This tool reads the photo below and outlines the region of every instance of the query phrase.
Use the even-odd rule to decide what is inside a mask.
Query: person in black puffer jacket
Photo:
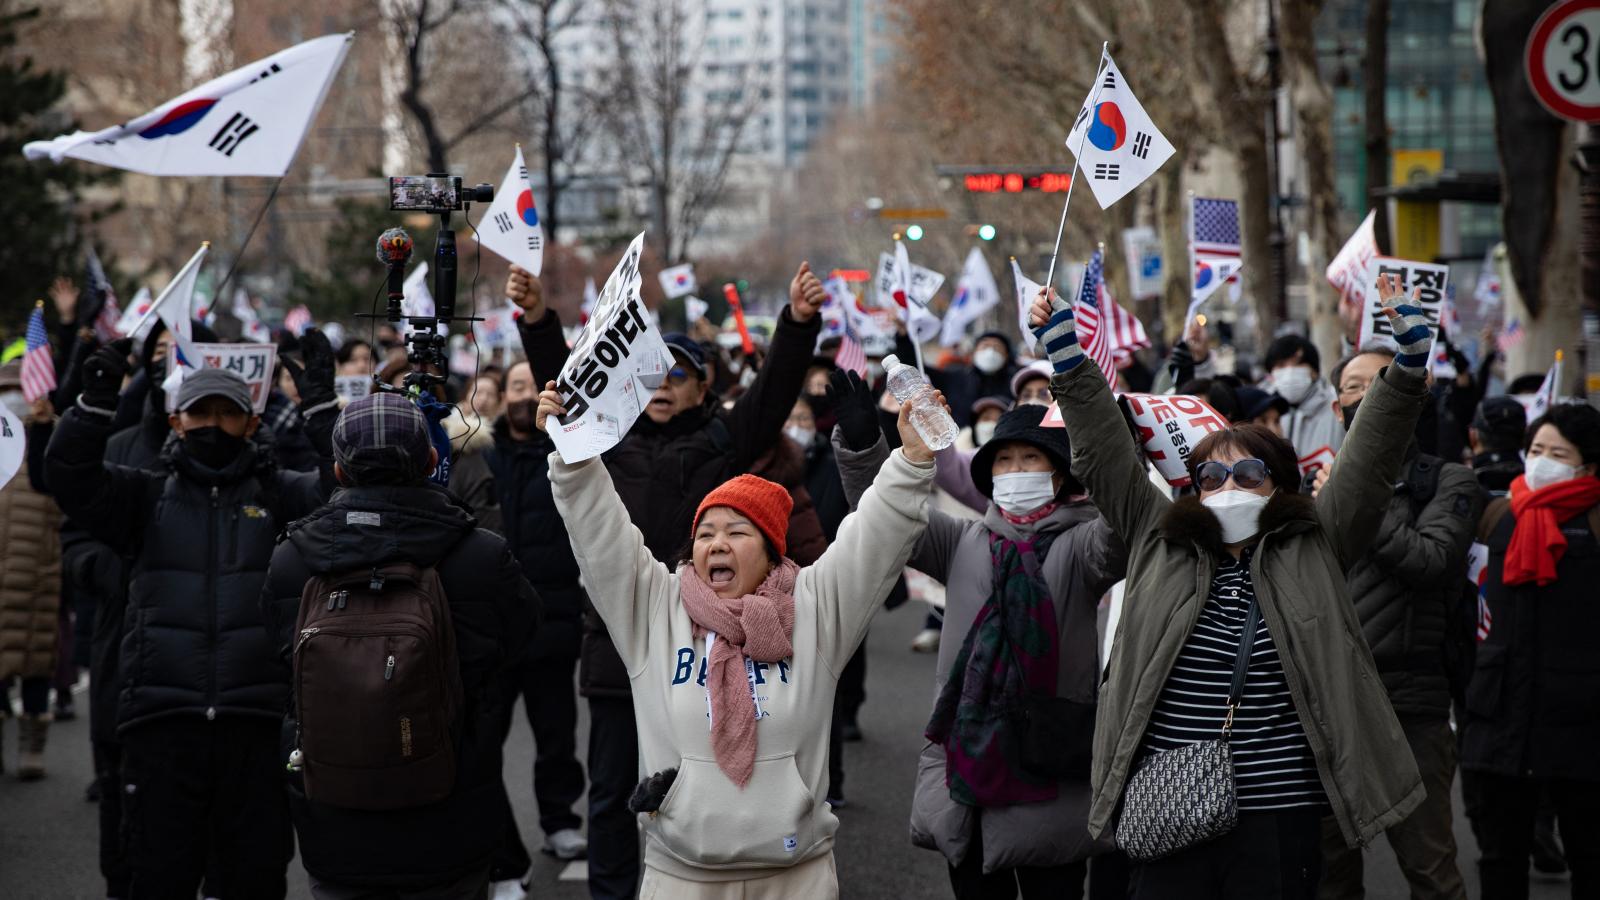
[[[523,651],[538,620],[540,601],[503,538],[482,528],[448,492],[426,480],[436,461],[423,416],[412,403],[393,394],[375,394],[351,404],[342,414],[335,449],[341,488],[325,506],[292,526],[273,554],[268,580],[260,595],[261,612],[272,646],[290,661],[302,593],[310,578],[396,562],[437,569],[452,619],[464,703],[457,740],[455,788],[445,800],[424,806],[384,811],[346,809],[308,801],[299,774],[289,775],[290,806],[314,896],[345,896],[353,888],[363,897],[483,897],[510,808],[501,774],[502,723],[516,697],[503,689],[501,673]],[[288,667],[284,667],[280,762],[297,746],[294,708],[288,704]],[[345,425],[351,418],[379,406],[388,407],[376,427]]]
[[[677,561],[700,499],[724,481],[748,471],[755,460],[782,437],[781,429],[801,388],[821,324],[817,314],[827,294],[807,264],[802,266],[790,286],[790,305],[779,315],[766,360],[753,384],[726,413],[709,387],[702,348],[684,334],[666,336],[674,367],[643,413],[620,443],[602,455],[632,523],[641,531],[645,545],[659,561]],[[626,807],[638,779],[638,740],[628,674],[597,613],[586,608],[579,677],[581,693],[589,699],[589,886],[591,898],[633,898],[637,893],[640,874],[637,819]],[[556,378],[568,355],[558,320],[552,312],[520,329],[524,348],[540,386]],[[513,266],[506,295],[523,306],[530,302],[531,275]]]
[[[1348,588],[1366,641],[1427,788],[1424,803],[1385,833],[1416,896],[1465,900],[1466,892],[1456,860],[1450,793],[1456,770],[1456,740],[1450,725],[1453,677],[1451,667],[1457,608],[1463,594],[1467,555],[1484,498],[1471,469],[1420,451],[1414,438],[1383,521],[1370,547],[1348,572]],[[1362,852],[1347,847],[1333,818],[1324,819],[1322,897],[1333,898],[1358,895],[1363,878]],[[1345,424],[1348,429],[1370,384],[1394,358],[1392,351],[1369,348],[1341,361],[1331,372]],[[1319,489],[1331,471],[1325,467],[1316,474]]]
[[[1472,469],[1482,488],[1495,496],[1506,496],[1514,479],[1523,475],[1524,465],[1521,455],[1524,436],[1527,427],[1526,410],[1520,402],[1510,396],[1495,396],[1482,401],[1473,417],[1468,436],[1472,454]]]
[[[258,425],[244,381],[225,371],[204,368],[185,377],[171,421],[178,438],[167,446],[162,473],[105,466],[106,444],[127,361],[126,341],[97,350],[83,365],[83,393],[57,426],[45,458],[49,483],[63,510],[117,552],[133,556],[121,650],[117,723],[123,752],[120,778],[131,896],[192,896],[203,878],[219,896],[282,898],[292,846],[277,745],[277,723],[286,702],[286,675],[261,626],[258,598],[275,536],[281,525],[320,506],[332,481],[331,459],[321,473],[285,473],[250,436]],[[335,411],[331,352],[316,334],[321,353],[310,353],[302,387],[308,431],[326,455]]]

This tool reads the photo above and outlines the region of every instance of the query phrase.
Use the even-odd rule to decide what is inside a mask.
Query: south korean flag
[[[518,144],[514,159],[476,233],[477,240],[486,248],[537,276],[541,273],[544,239],[522,150]]]
[[[1108,208],[1149,177],[1176,151],[1155,126],[1123,78],[1109,54],[1103,53],[1102,64],[1095,83],[1079,112],[1066,142],[1069,150],[1077,157],[1079,176],[1086,179],[1102,208]]]

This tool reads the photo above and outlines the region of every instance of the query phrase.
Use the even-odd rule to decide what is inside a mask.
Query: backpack
[[[402,562],[314,577],[306,584],[301,597],[293,656],[294,701],[297,723],[295,762],[299,764],[307,799],[318,803],[361,810],[392,810],[435,803],[450,795],[455,783],[457,734],[463,698],[453,623],[438,571]]]

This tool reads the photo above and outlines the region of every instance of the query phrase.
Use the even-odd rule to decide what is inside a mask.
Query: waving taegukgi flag
[[[1017,296],[1018,320],[1020,333],[1025,346],[1031,349],[1036,347],[1036,339],[1029,320],[1029,310],[1042,288],[1040,284],[1031,280],[1023,274],[1015,258],[1010,259]]]
[[[927,342],[940,332],[940,319],[926,308],[944,281],[944,274],[910,263],[903,242],[897,241],[894,255],[881,253],[877,278],[877,302],[880,307],[896,310],[916,342]]]
[[[123,124],[93,132],[80,131],[48,141],[31,142],[22,149],[29,159],[77,159],[146,174],[162,176],[282,176],[286,173],[347,52],[353,33],[315,38],[218,77]]]
[[[1089,185],[1102,208],[1108,208],[1149,177],[1176,151],[1158,130],[1123,78],[1109,54],[1103,52],[1097,80],[1081,108],[1067,139],[1067,146],[1077,159],[1079,168],[1086,173]]]
[[[971,323],[975,321],[999,303],[1000,296],[998,287],[982,253],[977,247],[973,247],[968,254],[955,294],[945,314],[940,343],[948,347],[956,345],[961,341]]]
[[[673,299],[697,292],[698,286],[692,263],[684,263],[679,265],[665,268],[658,273],[658,279],[665,295],[669,299]]]
[[[544,239],[522,150],[519,143],[514,159],[476,233],[477,240],[491,251],[537,276],[541,274]]]

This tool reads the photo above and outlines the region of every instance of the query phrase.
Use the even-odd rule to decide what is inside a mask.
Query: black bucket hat
[[[1065,428],[1044,427],[1040,424],[1050,407],[1035,404],[1016,407],[1003,414],[997,423],[993,436],[976,452],[971,461],[971,475],[975,486],[985,497],[993,497],[992,471],[994,460],[1003,444],[1010,442],[1020,442],[1030,444],[1045,452],[1059,471],[1064,474],[1068,485],[1077,485],[1070,473],[1071,448]]]

